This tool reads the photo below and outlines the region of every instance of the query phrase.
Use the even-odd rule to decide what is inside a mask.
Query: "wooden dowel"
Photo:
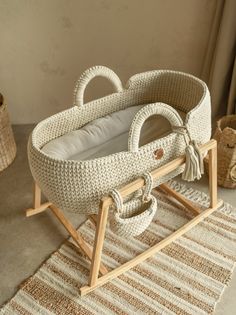
[[[144,252],[140,254],[136,257],[117,268],[111,271],[105,275],[97,279],[97,280],[94,284],[90,284],[90,286],[85,286],[80,289],[81,296],[86,294],[101,286],[107,282],[117,277],[126,271],[133,267],[142,262],[151,256],[155,254],[168,245],[195,226],[202,221],[212,213],[219,207],[224,203],[220,200],[214,208],[209,208],[205,210],[199,214],[194,218],[169,236],[155,245],[148,249]]]
[[[109,209],[102,203],[101,202],[97,219],[97,226],[96,230],[95,239],[93,250],[93,254],[92,259],[90,273],[89,281],[89,285],[92,286],[97,282],[98,276],[99,267],[101,262],[101,257],[104,240],[106,227],[108,212]]]
[[[210,202],[210,206],[213,207],[216,205],[217,201],[217,142],[216,145],[210,150],[209,151],[209,186]]]
[[[44,211],[52,205],[52,203],[48,202],[41,204],[40,206],[35,209],[36,208],[32,208],[25,210],[26,212],[26,217],[32,216],[36,214],[40,213]]]
[[[34,207],[35,209],[40,207],[41,205],[41,190],[35,181],[34,186]]]
[[[56,205],[51,204],[50,207],[50,208],[55,215],[58,219],[63,225],[72,237],[74,240],[79,246],[85,255],[88,256],[89,259],[92,260],[92,251],[85,241],[83,239],[80,233],[76,231],[76,230],[70,222],[64,215],[60,209],[55,206]],[[108,271],[106,267],[102,264],[100,266],[100,271],[103,275],[107,273]]]

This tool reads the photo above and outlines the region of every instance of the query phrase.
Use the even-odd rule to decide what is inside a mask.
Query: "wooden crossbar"
[[[42,212],[49,208],[50,204],[51,205],[53,204],[50,202],[46,202],[42,204],[41,203],[38,207],[32,208],[30,208],[26,210],[26,215],[27,217],[32,216],[34,215]],[[35,186],[37,186],[36,183]]]
[[[168,195],[173,197],[188,209],[192,213],[196,215],[200,213],[201,213],[201,211],[198,207],[194,206],[192,202],[191,202],[181,194],[177,192],[173,189],[169,187],[169,186],[165,184],[161,184],[161,185],[157,187],[157,189],[159,188],[163,191]]]

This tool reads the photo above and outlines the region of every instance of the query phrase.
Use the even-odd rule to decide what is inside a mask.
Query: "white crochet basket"
[[[33,131],[28,143],[28,156],[32,175],[42,191],[50,201],[63,210],[78,213],[88,214],[97,213],[100,199],[104,194],[132,180],[143,173],[163,165],[184,153],[186,146],[185,135],[174,131],[139,148],[139,141],[141,129],[146,119],[153,115],[163,115],[175,128],[184,125],[192,139],[201,145],[210,139],[211,131],[211,109],[209,92],[205,83],[192,75],[173,71],[152,71],[134,75],[128,81],[124,89],[120,80],[114,72],[105,67],[97,66],[86,71],[76,84],[75,95],[75,102],[73,107],[50,117],[39,123]],[[48,142],[72,131],[77,130],[96,119],[132,106],[141,104],[148,104],[139,110],[133,120],[128,137],[128,150],[89,160],[67,160],[53,157],[45,153],[42,149]],[[100,99],[83,104],[84,91],[88,82],[96,76],[103,76],[109,79],[114,85],[116,92]],[[174,177],[183,171],[183,166],[154,182],[154,187]],[[182,111],[186,114],[184,123],[176,110]]]
[[[115,203],[115,208],[110,216],[110,227],[112,231],[124,237],[137,236],[144,232],[150,224],[157,210],[157,200],[151,193],[153,186],[153,182],[150,173],[146,173],[142,175],[144,178],[146,183],[143,195],[134,197],[130,200],[124,203],[122,198],[119,192],[115,188],[109,193],[113,199]]]

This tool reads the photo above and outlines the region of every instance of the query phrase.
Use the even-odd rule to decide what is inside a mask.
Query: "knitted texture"
[[[110,192],[110,194],[114,201],[113,211],[110,216],[110,227],[113,231],[121,236],[137,236],[144,232],[150,224],[156,212],[157,208],[157,201],[155,197],[151,195],[151,193],[153,186],[153,181],[152,177],[150,173],[145,173],[141,175],[145,181],[145,186],[143,190],[143,194],[139,196],[135,196],[130,200],[124,203],[121,195],[118,190],[114,189]]]
[[[157,113],[164,114],[166,118],[178,125],[182,123],[174,109],[178,109],[187,113],[185,123],[191,136],[198,144],[202,144],[210,140],[211,130],[211,109],[209,92],[205,83],[189,74],[167,70],[169,71],[152,71],[135,75],[128,80],[125,88],[121,91],[121,85],[111,74],[105,76],[111,78],[119,91],[105,97],[87,103],[82,106],[76,106],[45,119],[36,126],[29,139],[28,146],[28,154],[31,171],[34,178],[48,199],[61,209],[76,213],[90,214],[98,212],[99,201],[104,194],[129,182],[141,175],[165,164],[184,153],[186,146],[183,135],[173,132],[137,149],[141,126],[145,119],[150,113],[157,114],[156,109],[160,106],[165,110]],[[128,151],[124,151],[107,156],[90,160],[81,161],[56,159],[49,156],[41,150],[44,145],[50,141],[73,130],[79,129],[87,123],[116,111],[135,105],[150,104],[141,110],[144,117],[138,112],[132,125],[128,141],[129,147]],[[184,170],[182,166],[169,174],[155,181],[154,187],[176,176]],[[164,154],[161,158],[157,159],[154,153],[161,148]],[[90,69],[88,80],[84,74],[82,77],[84,82],[88,82],[93,76]],[[96,75],[99,68],[99,73],[103,72],[102,67],[96,67]],[[81,84],[77,84],[76,93],[84,94],[77,89]],[[74,100],[82,100],[79,96]],[[157,105],[152,103],[166,103]],[[173,113],[169,114],[171,107]],[[85,85],[82,85],[84,92]]]
[[[110,227],[112,231],[116,233],[120,236],[130,236],[134,237],[139,235],[146,230],[152,221],[157,209],[157,201],[155,197],[151,195],[149,201],[144,203],[139,199],[132,199],[123,204],[123,208],[122,213],[116,212],[110,215]]]

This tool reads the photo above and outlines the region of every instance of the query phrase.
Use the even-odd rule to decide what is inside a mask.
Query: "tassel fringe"
[[[186,156],[186,160],[184,172],[182,174],[182,179],[188,181],[192,181],[196,179],[200,179],[202,174],[204,173],[204,168],[202,155],[195,141],[191,141],[186,147],[185,152]]]
[[[192,140],[192,143],[195,153],[198,157],[198,158],[200,169],[201,174],[204,174],[204,168],[203,157],[195,140]]]
[[[182,174],[182,179],[188,181],[193,181],[196,179],[200,179],[202,174],[204,174],[204,170],[203,157],[195,140],[192,140],[191,137],[190,133],[186,125],[182,125],[184,126],[172,126],[172,130],[177,133],[183,136],[185,140],[186,144],[185,155],[186,153],[186,159],[184,172]]]

